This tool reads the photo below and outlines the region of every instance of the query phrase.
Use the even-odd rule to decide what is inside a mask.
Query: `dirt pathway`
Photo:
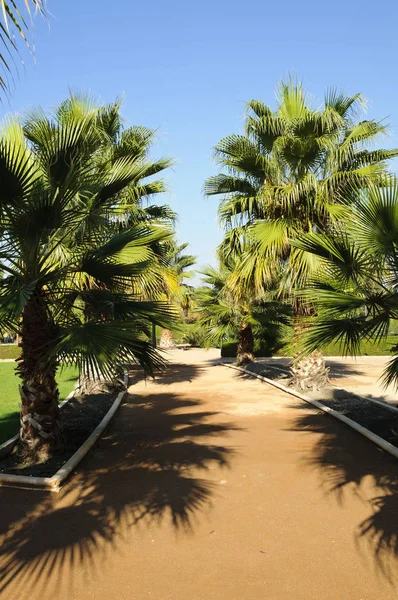
[[[229,369],[212,365],[213,354],[177,352],[172,359],[186,365],[173,364],[166,375],[155,382],[137,381],[108,432],[60,494],[1,489],[0,533],[1,537],[0,599],[110,600],[314,600],[396,600],[398,593],[397,567],[398,545],[398,464],[352,430],[274,388]]]
[[[361,356],[356,358],[350,357],[326,357],[326,361],[327,365],[330,369],[330,375],[331,381],[335,386],[343,388],[351,392],[385,401],[394,405],[398,405],[398,393],[393,384],[385,387],[383,383],[383,374],[391,357],[381,356]],[[274,358],[262,358],[258,360],[259,363],[268,364],[276,366],[283,367],[290,363],[290,359],[286,358],[272,357]]]

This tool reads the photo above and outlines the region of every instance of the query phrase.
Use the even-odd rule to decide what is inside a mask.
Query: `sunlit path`
[[[215,366],[217,352],[173,351],[171,369],[159,379],[133,382],[129,395],[108,432],[59,495],[8,489],[1,490],[1,599],[54,598],[58,600],[120,599],[193,600],[309,600],[396,599],[397,593],[398,470],[396,463],[356,433],[284,393],[222,366]]]

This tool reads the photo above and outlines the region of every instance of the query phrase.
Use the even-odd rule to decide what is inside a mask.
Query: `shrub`
[[[372,340],[365,340],[361,342],[358,356],[387,356],[391,355],[391,348],[398,343],[398,334],[393,334],[380,342],[376,342]],[[289,338],[285,343],[281,344],[279,348],[273,349],[268,346],[257,341],[255,343],[255,357],[285,356],[291,356],[293,353]],[[343,356],[341,345],[335,342],[319,349],[324,356]],[[235,358],[237,350],[237,342],[225,342],[221,349],[221,356],[227,358]]]

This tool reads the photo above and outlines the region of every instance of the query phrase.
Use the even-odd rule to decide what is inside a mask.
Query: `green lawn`
[[[21,353],[21,349],[18,345],[14,344],[0,344],[0,358],[1,360],[6,359],[15,359],[19,357]]]
[[[0,402],[0,444],[2,443],[17,433],[19,426],[19,408],[20,400],[18,387],[20,380],[15,374],[15,363],[0,363],[0,379],[1,383]],[[78,375],[77,367],[68,366],[58,373],[57,377],[60,395],[60,400],[65,399],[68,394],[72,391]]]

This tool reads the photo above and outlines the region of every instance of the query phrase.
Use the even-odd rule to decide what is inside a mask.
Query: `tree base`
[[[16,448],[16,452],[20,458],[22,464],[27,467],[47,462],[53,456],[53,451],[60,447],[62,443],[58,442],[57,446],[53,443],[37,438],[31,442],[27,443],[27,441],[21,438]]]
[[[251,353],[245,353],[237,356],[237,358],[236,362],[237,366],[243,366],[252,363],[255,359],[253,354]]]
[[[175,348],[175,343],[174,339],[173,334],[170,330],[164,329],[162,329],[159,344],[159,348],[166,349],[170,349]]]
[[[79,395],[87,395],[107,393],[111,393],[115,391],[120,391],[126,388],[123,377],[122,375],[111,380],[107,380],[102,378],[89,377],[85,375],[81,375],[79,379],[78,384],[76,390]]]
[[[325,366],[327,365],[323,356],[320,352],[314,352],[307,356],[302,358],[295,359],[290,367],[291,377],[289,384],[292,387],[299,390],[319,390],[325,387],[329,384],[329,368]]]

